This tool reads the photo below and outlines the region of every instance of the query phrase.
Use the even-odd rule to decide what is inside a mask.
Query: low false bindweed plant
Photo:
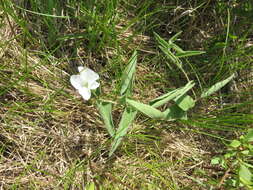
[[[226,174],[224,175],[223,180],[224,185],[238,189],[240,187],[245,187],[248,189],[253,189],[253,165],[252,161],[253,155],[253,129],[250,129],[246,135],[242,135],[239,139],[232,140],[230,144],[228,144],[228,148],[226,154],[223,155],[218,157],[214,157],[211,162],[214,165],[219,165],[226,170]]]
[[[161,96],[149,102],[149,104],[145,104],[132,99],[134,83],[134,76],[136,71],[137,59],[137,52],[135,51],[129,61],[127,67],[123,73],[122,78],[120,92],[121,99],[120,104],[123,104],[124,110],[117,128],[113,121],[112,113],[112,109],[113,105],[110,101],[98,100],[97,105],[101,115],[103,119],[108,132],[113,140],[112,141],[111,149],[109,153],[109,157],[113,154],[120,144],[124,136],[126,136],[128,130],[135,118],[137,113],[139,112],[152,119],[164,120],[169,121],[173,121],[181,119],[186,120],[187,118],[187,113],[189,109],[194,107],[197,100],[207,97],[214,93],[231,81],[235,76],[234,74],[222,81],[215,84],[208,89],[203,92],[199,98],[193,99],[190,95],[186,94],[194,87],[195,83],[189,80],[187,84],[183,87],[172,90]],[[184,71],[180,60],[180,56],[184,57],[202,54],[202,51],[185,51],[175,44],[174,42],[179,34],[177,34],[170,39],[169,43],[156,34],[155,35],[160,45],[159,46],[165,54],[165,55],[174,60],[173,63],[179,66],[182,71]],[[168,103],[169,102],[173,102],[172,106],[166,108],[165,111],[160,111],[158,108]],[[173,47],[176,51],[177,50],[175,55],[171,50]],[[189,77],[186,75],[187,79]]]
[[[161,96],[149,102],[149,104],[146,104],[133,100],[134,76],[135,76],[137,61],[137,54],[136,50],[131,57],[125,70],[122,75],[120,90],[120,99],[119,103],[123,106],[124,110],[121,116],[119,124],[115,126],[112,114],[112,110],[113,106],[112,102],[100,99],[97,100],[97,106],[106,128],[109,134],[112,139],[111,150],[110,148],[109,157],[113,154],[120,144],[122,140],[126,135],[129,128],[135,119],[138,112],[139,112],[152,119],[163,120],[168,121],[183,120],[187,120],[187,114],[188,110],[194,107],[196,102],[201,98],[204,98],[214,93],[224,86],[230,81],[234,78],[234,74],[222,81],[217,83],[202,93],[200,97],[194,99],[189,95],[187,94],[195,85],[194,81],[190,81],[186,73],[183,69],[182,63],[179,58],[184,57],[200,54],[204,52],[198,51],[185,51],[175,44],[174,42],[179,34],[177,34],[174,36],[167,42],[159,36],[155,34],[157,40],[160,48],[170,60],[178,66],[185,74],[188,82],[185,86],[172,90]],[[169,102],[173,102],[172,106],[166,108],[165,111],[160,111],[158,108],[168,103]],[[89,80],[83,79],[76,82],[85,81],[88,85]],[[95,77],[92,82],[96,82],[99,77]],[[176,53],[174,54],[171,50],[174,49]],[[93,88],[89,88],[88,91],[91,89]],[[96,87],[99,85],[95,85]],[[80,95],[84,96],[83,94]],[[77,88],[80,91],[81,90]]]

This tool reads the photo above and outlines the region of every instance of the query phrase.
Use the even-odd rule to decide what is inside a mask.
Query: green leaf
[[[105,127],[106,125],[107,130],[111,137],[114,136],[115,132],[115,128],[114,126],[111,111],[112,113],[112,103],[103,101],[101,101],[97,103],[97,106],[99,110],[100,114],[104,121]]]
[[[180,108],[176,105],[175,105],[171,106],[171,107],[167,109],[163,112],[165,115],[166,120],[171,121],[177,120],[178,119],[187,120],[187,113]]]
[[[134,120],[136,116],[137,112],[137,111],[132,109],[128,107],[128,108],[125,109],[122,116],[121,120],[119,124],[119,126],[116,133],[115,138],[118,138],[124,136],[127,132],[128,128],[130,125]]]
[[[249,144],[247,146],[250,151],[251,151],[251,155],[253,156],[253,145]]]
[[[180,97],[175,100],[176,104],[184,111],[186,111],[191,108],[195,106],[195,101],[188,95],[184,95]]]
[[[186,52],[182,49],[177,45],[173,43],[171,45],[174,50],[179,53],[181,53]]]
[[[174,100],[175,102],[180,101],[178,102],[179,104],[181,100],[180,100],[181,96],[182,96],[194,86],[196,84],[192,81],[191,81],[189,82],[185,85],[185,86],[171,91],[151,101],[150,104],[151,106],[156,108],[161,106],[165,104],[171,100]]]
[[[182,50],[179,46],[174,43],[173,43],[182,32],[179,32],[171,38],[168,42],[166,41],[162,38],[156,33],[154,32],[155,37],[157,41],[159,44],[160,49],[165,53],[171,49],[172,48],[178,52],[184,52],[184,50]],[[174,55],[173,56],[174,58]]]
[[[172,100],[176,97],[180,95],[181,93],[182,88],[178,88],[178,89],[173,90],[153,100],[149,103],[152,107],[156,108],[161,106],[165,104],[171,100]]]
[[[244,140],[247,142],[252,142],[253,140],[253,129],[250,129],[246,135],[245,134]]]
[[[136,116],[137,111],[133,110],[130,108],[126,108],[123,113],[120,123],[113,141],[111,149],[109,155],[110,157],[113,154],[120,144],[122,140],[122,138],[126,135],[129,128],[129,127],[134,120]]]
[[[95,190],[95,185],[93,181],[92,183],[88,184],[85,189],[88,190]]]
[[[131,106],[137,110],[141,112],[151,118],[156,119],[164,119],[165,117],[164,113],[158,110],[151,106],[146,104],[140,103],[136,101],[128,99],[126,99],[126,102]]]
[[[238,148],[241,144],[241,142],[237,140],[233,140],[230,144],[229,146],[233,147],[234,148]]]
[[[245,155],[249,155],[250,151],[249,150],[245,150],[240,152]]]
[[[253,165],[246,162],[245,162],[242,164],[249,168],[252,168],[253,170]]]
[[[184,52],[180,52],[175,55],[180,58],[182,57],[186,57],[198,55],[205,53],[205,51],[182,51]]]
[[[225,154],[224,155],[225,160],[226,159],[230,158],[234,156],[236,156],[237,152],[235,151],[231,151],[233,152],[228,152]]]
[[[177,40],[178,36],[183,32],[181,31],[180,31],[172,37],[170,38],[169,42],[171,42],[171,43]]]
[[[154,32],[155,37],[157,41],[160,45],[161,46],[165,49],[168,50],[170,50],[172,46],[170,42],[170,44],[162,38],[156,33]]]
[[[223,168],[227,169],[228,167],[226,163],[225,159],[221,159],[220,162],[220,164]]]
[[[228,34],[231,39],[238,39],[238,36],[234,35],[233,35],[230,33]]]
[[[179,58],[173,54],[170,50],[165,48],[161,46],[158,47],[166,54],[164,55],[168,55],[167,56],[178,68],[182,69],[182,64]]]
[[[170,38],[168,42],[166,41],[162,38],[156,33],[154,33],[155,35],[155,37],[157,41],[161,47],[159,48],[165,53],[171,49],[172,47],[176,52],[180,53],[184,53],[187,51],[185,51],[173,42],[175,42],[177,40],[178,36],[183,32],[181,31],[179,32],[172,37]],[[192,52],[194,53],[193,50]]]
[[[240,167],[239,171],[239,175],[240,181],[243,181],[241,182],[247,185],[251,185],[252,183],[252,174],[248,168],[243,164],[241,164]]]
[[[214,157],[211,161],[212,166],[213,165],[215,165],[219,164],[221,159],[219,158],[221,157]]]
[[[212,86],[207,90],[201,94],[201,98],[203,98],[209,96],[217,91],[223,87],[232,80],[235,76],[235,74],[232,74],[231,76],[224,80],[220,82],[219,82]]]
[[[135,50],[132,56],[129,61],[128,65],[124,72],[122,76],[121,87],[121,89],[120,93],[122,96],[126,94],[128,90],[131,94],[132,90],[132,86],[134,75],[136,69],[137,59],[137,53]]]

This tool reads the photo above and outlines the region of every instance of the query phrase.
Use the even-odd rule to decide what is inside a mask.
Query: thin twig
[[[219,190],[220,189],[225,180],[228,178],[229,174],[230,170],[231,171],[230,167],[228,170],[226,170],[225,174],[223,176],[218,185]]]

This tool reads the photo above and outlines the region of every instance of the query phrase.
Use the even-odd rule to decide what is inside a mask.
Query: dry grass
[[[191,131],[195,130],[194,126],[187,126],[181,123],[171,123],[146,120],[140,114],[120,149],[112,158],[108,158],[108,153],[110,141],[96,108],[94,100],[85,103],[69,84],[69,76],[76,69],[68,58],[71,53],[66,52],[62,59],[51,56],[43,57],[37,52],[22,47],[18,34],[19,29],[12,20],[11,28],[8,22],[0,29],[1,50],[0,55],[1,68],[0,95],[0,151],[1,155],[0,164],[0,188],[5,189],[84,189],[86,184],[92,181],[105,189],[186,189],[202,190],[207,189],[208,180],[217,182],[224,171],[220,168],[211,166],[210,159],[220,150],[224,148],[218,141]],[[134,97],[143,103],[161,95],[171,88],[179,87],[183,82],[167,75],[165,65],[161,65],[156,59],[144,58],[154,54],[153,39],[144,35],[136,35],[132,40],[132,47],[141,47],[140,63],[137,68],[136,85]],[[117,56],[117,50],[108,48],[105,54],[101,56],[94,56],[79,47],[77,63],[86,65],[101,73],[102,89],[105,94],[114,101],[118,101],[116,93],[118,81],[110,75],[120,75],[127,62],[127,55],[119,58],[122,62],[117,68],[112,61],[104,67],[99,61]],[[195,31],[198,41],[189,42],[190,46],[200,48],[196,44],[201,43],[214,35],[218,26],[205,26],[207,16],[195,22],[194,18],[185,28],[183,39],[195,38],[190,33]],[[245,89],[247,94],[237,102],[251,100],[252,85],[251,76],[238,82],[237,88],[241,93]],[[220,101],[216,99],[199,105],[200,110],[198,113],[208,114],[217,108]],[[120,40],[132,35],[133,31],[129,30],[119,36]],[[114,113],[116,117],[115,122],[118,122],[118,117],[121,107],[116,107]],[[180,15],[184,12],[175,12],[175,18]],[[203,23],[197,28],[195,23]],[[88,62],[82,62],[84,56]],[[172,24],[176,27],[176,19]],[[122,40],[122,45],[128,44]],[[195,14],[203,14],[196,11]]]
[[[1,134],[1,167],[0,172],[1,186],[7,188],[9,185],[16,184],[20,190],[21,186],[25,189],[31,185],[39,189],[52,188],[60,185],[59,180],[63,178],[67,171],[73,166],[77,160],[88,156],[106,141],[105,132],[99,119],[98,113],[93,105],[83,104],[81,99],[70,86],[68,82],[69,75],[53,65],[42,60],[35,55],[28,53],[24,55],[25,50],[19,45],[15,39],[11,41],[11,37],[7,30],[1,31],[2,43],[9,43],[2,53],[1,59],[4,69],[0,71],[6,81],[1,81],[1,91],[5,93],[1,97],[1,105],[0,112],[1,122],[0,126]],[[70,97],[69,93],[76,97],[74,99]],[[27,71],[22,67],[26,67],[30,70]]]
[[[112,160],[108,160],[106,154],[108,146],[106,132],[95,107],[91,104],[84,103],[68,83],[69,75],[54,65],[34,55],[22,48],[16,40],[11,40],[12,36],[6,28],[2,33],[4,37],[4,42],[9,43],[8,47],[2,51],[1,61],[6,69],[0,71],[6,80],[1,82],[1,88],[7,91],[1,98],[2,105],[0,109],[1,122],[0,126],[1,134],[1,165],[0,169],[1,187],[7,189],[15,186],[19,189],[62,189],[68,182],[69,177],[71,182],[70,189],[82,189],[83,181],[90,181],[96,176],[100,176],[103,184],[109,187],[114,180],[114,184],[111,188],[125,189],[131,188],[153,189],[155,184],[167,187],[174,183],[180,185],[189,179],[181,176],[187,176],[189,171],[200,163],[201,151],[197,146],[198,142],[185,133],[179,134],[165,132],[157,136],[161,140],[135,141],[127,141],[122,149],[134,151],[129,155],[124,153],[120,154]],[[155,81],[154,77],[163,78],[156,72],[152,71],[147,67],[139,66],[138,70],[136,94],[143,94],[138,99],[151,99],[157,96],[154,86],[159,86],[159,82],[146,84],[147,80]],[[135,129],[136,135],[147,126],[140,124]],[[140,93],[137,89],[142,89],[145,85],[145,91]],[[29,72],[25,70],[24,66],[29,68]],[[184,159],[189,160],[191,164],[187,163]],[[170,185],[168,178],[172,180]],[[7,83],[9,87],[5,88]]]

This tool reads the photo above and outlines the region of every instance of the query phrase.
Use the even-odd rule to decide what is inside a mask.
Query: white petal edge
[[[87,88],[83,88],[79,89],[79,92],[81,96],[82,96],[84,100],[89,100],[91,96],[91,91]]]
[[[70,78],[70,82],[74,88],[78,89],[82,88],[81,83],[82,85],[82,80],[80,75],[72,75]]]
[[[78,71],[80,72],[84,70],[85,68],[82,66],[78,66]]]
[[[80,72],[81,78],[84,80],[90,82],[88,83],[93,82],[99,79],[99,75],[95,72],[92,70],[88,68],[86,68]]]
[[[92,89],[93,90],[99,87],[100,85],[101,84],[95,81],[91,83],[89,83],[89,89]]]

